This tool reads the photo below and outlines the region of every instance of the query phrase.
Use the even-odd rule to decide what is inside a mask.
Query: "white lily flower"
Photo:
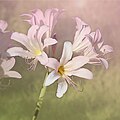
[[[75,57],[71,60],[72,56],[72,46],[71,42],[66,42],[65,41],[63,50],[62,55],[59,63],[56,59],[52,58],[49,58],[49,62],[48,62],[47,66],[53,69],[54,69],[48,76],[45,82],[45,86],[48,86],[55,82],[55,81],[59,79],[58,87],[56,96],[59,97],[59,98],[63,96],[63,94],[67,91],[68,85],[69,84],[73,85],[74,88],[76,85],[71,79],[69,76],[75,76],[88,79],[92,79],[93,78],[92,71],[91,73],[88,69],[82,68],[81,67],[89,62],[89,61],[88,57],[83,56],[79,56]]]
[[[11,39],[12,39],[20,43],[26,47],[26,50],[21,47],[13,47],[7,50],[7,51],[10,55],[11,56],[19,56],[26,59],[33,59],[32,64],[31,62],[33,69],[35,69],[37,62],[37,61],[41,61],[39,62],[44,65],[47,64],[48,60],[48,56],[47,55],[44,51],[44,48],[50,45],[56,44],[58,42],[55,39],[49,38],[44,39],[44,41],[42,41],[43,34],[47,32],[48,28],[47,26],[43,26],[39,27],[38,25],[33,25],[29,30],[27,35],[20,33],[16,32],[12,34]]]

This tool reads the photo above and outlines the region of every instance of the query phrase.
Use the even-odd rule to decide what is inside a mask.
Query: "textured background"
[[[106,43],[114,47],[114,52],[110,61],[110,66],[106,72],[103,67],[95,67],[91,68],[94,73],[94,78],[92,81],[88,81],[82,82],[85,84],[80,84],[80,88],[84,87],[84,91],[78,94],[71,86],[70,88],[65,96],[61,99],[57,99],[55,95],[57,83],[53,85],[48,88],[44,103],[39,116],[39,119],[44,120],[61,120],[120,120],[119,110],[120,111],[119,103],[120,105],[120,72],[119,68],[120,64],[119,62],[120,54],[120,0],[9,0],[5,1],[0,0],[0,19],[6,20],[9,24],[9,30],[15,31],[22,32],[26,33],[28,27],[27,23],[23,22],[19,15],[23,13],[26,13],[33,9],[39,8],[43,10],[43,11],[48,8],[56,7],[61,9],[65,9],[66,11],[61,17],[56,27],[57,37],[60,42],[58,48],[62,49],[63,41],[68,40],[72,41],[75,31],[75,22],[73,17],[78,16],[84,21],[90,25],[93,31],[98,28],[101,30],[102,36]],[[0,91],[0,120],[30,120],[33,113],[36,101],[43,81],[44,73],[45,72],[43,67],[39,65],[36,70],[31,72],[27,70],[27,66],[22,58],[17,58],[17,62],[14,69],[18,71],[22,74],[23,78],[21,80],[11,79],[5,79],[1,80]],[[7,88],[2,86],[7,84],[9,80],[11,81]],[[57,57],[62,53],[58,52]]]

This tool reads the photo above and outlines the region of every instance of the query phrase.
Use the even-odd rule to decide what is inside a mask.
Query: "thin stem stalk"
[[[32,118],[32,120],[37,120],[38,115],[42,105],[44,96],[45,96],[46,91],[46,87],[43,82],[43,86],[40,92],[37,103],[36,102],[36,106],[34,114]],[[46,73],[45,80],[48,75],[48,73]],[[44,80],[44,82],[45,82],[45,81]]]

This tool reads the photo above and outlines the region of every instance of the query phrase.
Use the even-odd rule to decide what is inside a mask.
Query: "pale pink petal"
[[[6,21],[0,20],[0,28],[2,32],[4,32],[8,25]]]
[[[29,43],[31,47],[31,50],[35,50],[33,49],[38,48],[42,49],[43,45],[40,40],[40,43],[39,40],[37,37],[38,32],[39,28],[39,26],[38,25],[35,25],[31,26],[31,27],[28,31],[28,36],[29,40],[28,44]]]
[[[90,34],[91,35],[87,37],[89,37],[91,42],[93,45],[101,42],[101,34],[99,29],[98,28],[95,32],[91,32]],[[91,38],[90,39],[90,37],[91,37]]]
[[[46,80],[45,81],[45,86],[48,86],[55,82],[56,80],[60,78],[60,76],[57,72],[56,74],[56,71],[52,71],[48,76]]]
[[[24,21],[29,23],[31,25],[35,25],[34,16],[30,14],[23,14],[19,16],[23,17],[27,17]]]
[[[32,10],[32,13],[30,14],[23,14],[20,16],[27,17],[26,20],[23,21],[27,21],[29,24],[34,25],[39,25],[40,26],[41,25],[41,21],[43,18],[43,14],[41,10],[39,9]]]
[[[64,45],[61,59],[60,60],[60,64],[63,65],[69,61],[71,59],[72,55],[72,46],[71,42],[65,42]]]
[[[97,43],[101,42],[101,33],[99,29],[97,29],[95,33],[95,34],[94,38]]]
[[[73,44],[76,44],[74,42],[76,41],[79,36],[79,35],[81,31],[79,30],[78,29],[75,33],[74,40]]]
[[[53,9],[47,9],[45,12],[45,19],[44,24],[48,25],[50,27],[50,31],[51,30],[53,23],[54,16],[53,15]]]
[[[83,26],[87,26],[87,24],[78,17],[75,17],[76,23],[77,24],[76,29],[81,30]]]
[[[83,29],[82,30],[78,30],[79,34],[77,33],[78,36],[75,37],[74,42],[76,42],[76,44],[78,44],[82,42],[82,41],[86,36],[87,35],[89,34],[91,30],[90,26],[86,26],[88,27],[83,27]]]
[[[20,43],[25,46],[29,51],[31,48],[28,43],[28,37],[24,34],[16,32],[15,32],[11,35],[11,39],[12,39]]]
[[[42,38],[44,34],[48,31],[49,28],[46,26],[44,25],[40,27],[39,28],[36,35],[38,36],[36,36],[37,38],[35,39],[39,40],[36,42],[39,43],[39,46],[42,51],[44,47],[44,46],[42,42]],[[34,39],[33,43],[35,41]]]
[[[38,25],[33,25],[33,27],[32,25],[28,31],[28,35],[27,35],[30,40],[35,40],[37,31],[39,27]]]
[[[19,56],[23,58],[29,58],[27,59],[35,58],[34,54],[33,54],[28,51],[23,49],[24,48],[18,47],[11,47],[13,48],[9,48],[7,51],[7,53],[11,56]]]
[[[47,65],[48,61],[48,57],[46,53],[44,52],[42,52],[42,54],[38,56],[37,57],[37,58],[40,62],[42,65]]]
[[[36,19],[34,15],[33,15],[31,19],[29,19],[31,20],[27,22],[30,23],[32,25],[36,25],[36,20],[34,19]]]
[[[23,14],[20,16],[27,17],[26,20],[23,21],[27,21],[29,24],[33,25],[37,25],[41,26],[42,23],[40,22],[42,22],[44,18],[43,13],[40,9],[36,9],[31,11],[33,12],[30,14]]]
[[[38,31],[37,39],[38,38],[41,42],[41,39],[45,33],[49,30],[49,27],[45,25],[43,25],[43,27],[42,25]]]
[[[84,27],[81,32],[79,38],[79,39],[83,39],[85,36],[86,35],[90,33],[91,31],[91,30],[90,26],[86,26],[88,27]]]
[[[76,50],[79,50],[77,49],[81,50],[82,49],[81,45],[84,41],[86,37],[86,35],[88,35],[89,34],[91,30],[89,26],[85,27],[84,26],[82,30],[78,30],[75,35],[73,45],[73,51],[76,52]],[[88,44],[89,46],[89,42],[87,39]],[[85,44],[85,46],[86,46],[86,45]]]
[[[91,32],[88,36],[87,34],[86,36],[94,47],[99,47],[100,49],[103,44],[103,40],[101,38],[101,34],[99,29],[98,28],[95,32]]]
[[[48,58],[48,63],[46,65],[47,67],[57,70],[59,66],[60,63],[59,63],[57,59],[53,58]]]
[[[82,53],[84,50],[85,52],[85,49],[89,48],[90,44],[91,45],[90,41],[86,38],[77,46],[75,46],[74,42],[73,45],[73,52],[77,52],[75,53],[80,52]]]
[[[11,58],[7,60],[3,60],[2,64],[1,62],[1,67],[2,67],[4,71],[9,71],[15,64],[15,59],[13,58]]]
[[[53,30],[57,22],[59,17],[61,14],[61,12],[62,14],[64,10],[62,10],[64,9],[60,10],[56,8],[52,8],[54,9],[48,9],[45,11],[45,15],[44,24],[49,26],[49,36],[51,36]]]
[[[46,38],[44,41],[44,48],[50,45],[53,45],[57,43],[57,40],[50,38]]]
[[[89,62],[89,58],[84,56],[78,56],[76,57],[75,57],[69,62],[65,65],[64,66],[65,71],[73,71],[78,69]]]
[[[26,17],[31,18],[32,16],[33,15],[29,14],[24,13],[24,14],[19,15],[22,17]]]
[[[34,23],[37,25],[41,26],[42,22],[43,22],[44,18],[43,12],[39,9],[32,11],[35,13],[32,13],[34,18]]]
[[[103,47],[99,50],[105,54],[112,52],[113,52],[113,48],[112,47],[108,45],[103,45],[105,46],[101,46]]]
[[[54,17],[53,24],[52,28],[54,28],[57,23],[59,17],[65,10],[64,9],[60,9],[60,10],[56,8],[53,9],[55,10]]]
[[[106,60],[103,58],[99,58],[99,59],[101,63],[101,65],[102,63],[107,70],[109,66],[107,60]]]
[[[93,79],[93,75],[92,72],[87,69],[83,68],[81,68],[79,69],[74,71],[68,72],[69,77],[70,76],[73,75],[79,77],[87,79]]]
[[[95,32],[93,32],[91,33],[86,35],[86,37],[90,42],[93,47],[95,42],[94,35],[95,37]]]
[[[14,78],[22,78],[22,77],[18,72],[14,71],[9,71],[5,73],[5,77],[6,76]]]
[[[66,92],[68,88],[68,86],[67,82],[63,79],[62,81],[59,81],[56,95],[58,98],[61,98]]]
[[[102,47],[104,43],[104,42],[101,38],[101,43],[100,41],[97,45],[99,51]]]

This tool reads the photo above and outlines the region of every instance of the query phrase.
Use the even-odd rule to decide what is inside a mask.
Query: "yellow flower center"
[[[60,66],[58,69],[58,73],[62,76],[64,73],[64,66]]]
[[[43,53],[39,50],[35,50],[35,55],[41,55]]]

